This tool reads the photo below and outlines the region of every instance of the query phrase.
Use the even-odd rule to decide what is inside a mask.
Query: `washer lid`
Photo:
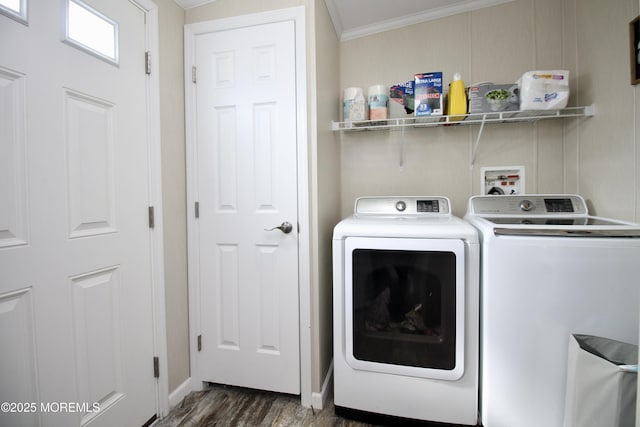
[[[545,225],[550,226],[587,226],[591,227],[598,226],[611,226],[628,225],[627,223],[598,217],[538,217],[516,216],[514,217],[486,217],[485,219],[493,224],[502,225],[530,225],[541,226]]]
[[[586,204],[583,198],[577,195],[561,195],[554,194],[550,195],[483,196],[475,196],[470,198],[467,214],[465,218],[485,231],[498,236],[531,236],[554,237],[615,237],[636,238],[640,237],[640,225],[612,219],[589,216]]]
[[[583,227],[569,228],[505,228],[495,227],[493,233],[497,236],[525,236],[548,237],[602,237],[625,238],[640,238],[640,228],[635,229],[631,228],[587,228]]]

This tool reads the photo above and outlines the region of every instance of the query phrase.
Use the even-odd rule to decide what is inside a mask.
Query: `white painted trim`
[[[311,262],[311,244],[312,226],[310,210],[309,188],[310,172],[308,168],[308,151],[309,139],[308,135],[307,84],[306,20],[305,10],[303,6],[284,10],[295,23],[296,63],[297,126],[298,200],[299,246],[299,271],[298,275],[299,285],[300,380],[301,404],[306,407],[311,406],[312,394],[312,328],[311,285],[312,281]]]
[[[191,392],[191,378],[189,377],[182,383],[171,392],[168,399],[169,405],[170,410],[174,408],[181,403],[186,396]]]
[[[336,2],[341,0],[325,0],[328,9],[338,36],[341,42],[367,36],[408,26],[462,13],[506,3],[514,0],[471,0],[447,6],[426,10],[423,12],[399,17],[370,24],[347,30],[344,30],[342,22],[338,17]]]
[[[214,2],[217,0],[174,0],[175,2],[176,3],[184,9],[188,9]]]
[[[158,6],[151,0],[133,0],[136,4],[147,13],[147,49],[151,54],[153,66],[151,74],[147,76],[147,117],[149,186],[148,190],[149,198],[149,206],[154,206],[154,216],[155,224],[154,229],[150,229],[151,270],[152,280],[152,304],[154,355],[159,358],[159,377],[156,384],[156,409],[159,419],[168,414],[168,374],[166,328],[165,293],[164,266],[162,183],[160,121],[159,45],[159,29]]]
[[[332,393],[333,389],[333,376],[334,364],[333,359],[326,374],[320,393],[314,392],[312,393],[312,397],[311,406],[315,409],[321,410],[321,409],[325,408],[327,402]]]
[[[197,337],[201,332],[198,282],[199,283],[197,251],[199,244],[199,231],[194,209],[195,203],[198,199],[197,188],[197,151],[195,129],[195,87],[191,80],[191,71],[195,58],[195,39],[197,35],[257,25],[293,20],[295,27],[296,65],[297,128],[298,196],[299,246],[298,252],[299,262],[300,338],[300,382],[301,402],[303,406],[309,407],[312,401],[311,362],[311,271],[310,259],[311,223],[309,208],[309,180],[308,165],[306,44],[305,9],[303,5],[295,7],[186,25],[184,34],[185,50],[185,81],[187,189],[189,302],[191,382],[191,390],[199,390],[203,388],[197,354]]]
[[[184,37],[185,115],[186,171],[187,201],[187,237],[188,259],[188,276],[189,328],[191,384],[191,389],[195,391],[203,388],[202,382],[196,379],[200,377],[200,370],[197,346],[197,338],[201,331],[200,320],[200,295],[199,288],[200,276],[199,257],[194,256],[199,245],[199,222],[195,220],[195,204],[199,199],[197,181],[197,167],[196,120],[196,88],[191,79],[192,65],[195,60],[195,37],[198,33],[192,30],[192,25],[185,25],[184,32]]]

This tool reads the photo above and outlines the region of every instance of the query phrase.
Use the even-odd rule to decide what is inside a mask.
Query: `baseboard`
[[[320,410],[324,408],[328,399],[331,395],[333,388],[333,368],[334,364],[333,359],[327,371],[327,372],[320,392],[312,392],[311,399],[311,404],[314,409]],[[169,408],[170,410],[182,402],[182,401],[192,390],[192,379],[189,377],[169,394]]]
[[[311,404],[314,409],[320,410],[324,408],[328,399],[331,395],[333,388],[333,370],[334,364],[332,360],[326,375],[320,392],[312,392],[311,400]]]
[[[184,398],[192,391],[191,386],[191,378],[189,377],[169,394],[169,408],[172,409],[176,406],[181,403]]]

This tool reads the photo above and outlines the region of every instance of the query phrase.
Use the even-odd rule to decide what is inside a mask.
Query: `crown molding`
[[[344,30],[336,5],[337,0],[325,0],[326,5],[332,20],[336,33],[341,41],[345,41],[367,36],[425,22],[441,18],[510,2],[514,0],[470,0],[461,2],[448,6],[426,10],[420,13],[407,15],[362,26],[347,30]]]
[[[188,9],[217,1],[215,0],[174,0],[175,2],[176,3],[184,9]]]

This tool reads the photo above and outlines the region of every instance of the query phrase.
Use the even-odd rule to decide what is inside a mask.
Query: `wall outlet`
[[[502,166],[498,167],[481,167],[481,194],[502,195],[516,195],[525,194],[525,170],[524,166]]]

